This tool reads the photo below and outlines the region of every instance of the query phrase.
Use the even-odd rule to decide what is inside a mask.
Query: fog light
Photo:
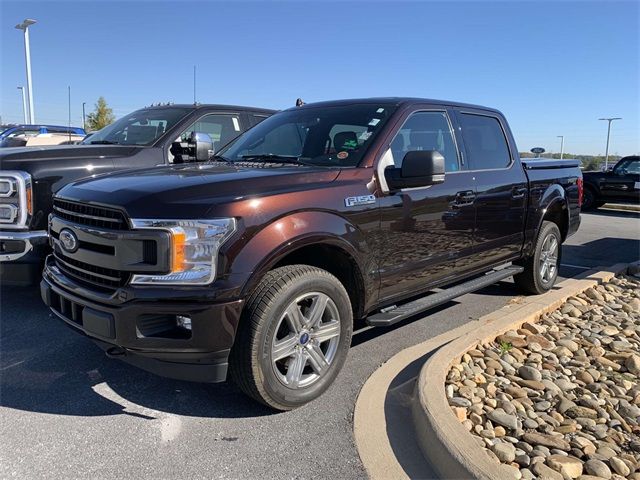
[[[190,317],[186,316],[177,315],[176,318],[176,323],[178,327],[191,331],[192,329],[192,322]]]

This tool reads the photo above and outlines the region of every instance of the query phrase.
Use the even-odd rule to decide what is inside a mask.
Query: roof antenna
[[[295,103],[296,107],[299,107],[304,105],[305,103],[301,98],[297,98],[296,102]]]
[[[196,65],[194,65],[193,68],[193,102],[195,106],[196,104]]]

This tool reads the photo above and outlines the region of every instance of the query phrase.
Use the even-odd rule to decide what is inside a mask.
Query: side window
[[[200,118],[183,131],[182,135],[188,135],[192,132],[199,132],[208,134],[214,142],[214,150],[217,151],[242,133],[240,125],[240,118],[236,115],[214,114],[210,114]]]
[[[418,112],[409,117],[399,131],[391,144],[391,149],[395,166],[400,167],[407,151],[424,150],[435,150],[442,154],[445,160],[445,171],[450,172],[459,170],[458,156],[449,121],[445,112]]]
[[[640,174],[640,160],[630,160],[625,162],[621,162],[615,169],[615,173],[619,175],[636,174]]]
[[[505,168],[511,163],[511,159],[505,135],[498,119],[494,117],[474,114],[462,113],[459,118],[466,150],[469,158],[472,169],[481,170]]]

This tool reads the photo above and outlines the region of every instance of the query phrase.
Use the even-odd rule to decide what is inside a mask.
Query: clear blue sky
[[[67,85],[72,88],[72,123],[81,124],[81,102],[91,107],[103,95],[118,117],[149,103],[163,101],[192,102],[192,67],[197,64],[198,101],[282,108],[292,106],[297,96],[308,102],[329,99],[377,96],[417,96],[477,103],[499,108],[507,115],[521,151],[540,145],[551,151],[560,151],[558,135],[565,135],[565,151],[589,154],[605,153],[606,123],[596,121],[601,116],[619,116],[625,119],[614,124],[611,153],[630,154],[640,151],[639,98],[639,2],[592,1],[520,2],[308,2],[109,2],[105,1],[49,2],[0,0],[1,83],[0,113],[3,122],[22,121],[21,100],[16,86],[26,84],[22,34],[13,26],[29,16],[39,22],[30,29],[36,115],[38,122],[67,123]]]

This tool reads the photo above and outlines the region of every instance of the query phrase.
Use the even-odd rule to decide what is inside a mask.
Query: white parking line
[[[591,269],[593,267],[577,265],[569,264],[562,264],[559,266],[565,267],[576,268],[580,269],[587,270]]]

